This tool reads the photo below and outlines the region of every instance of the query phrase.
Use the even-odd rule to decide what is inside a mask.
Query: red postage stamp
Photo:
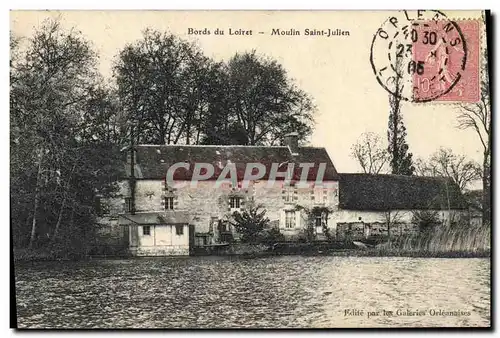
[[[480,24],[477,20],[447,21],[441,20],[439,21],[426,21],[420,22],[416,21],[412,24],[413,44],[413,65],[415,69],[413,73],[413,101],[418,102],[434,101],[443,102],[463,102],[472,103],[480,100]]]

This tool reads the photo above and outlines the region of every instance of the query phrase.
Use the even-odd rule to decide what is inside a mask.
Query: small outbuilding
[[[131,214],[121,214],[119,217],[119,225],[128,227],[129,248],[130,253],[135,256],[162,256],[189,255],[191,243],[194,239],[194,234],[189,225],[190,222],[188,213],[183,211],[170,211],[168,212],[146,212]]]

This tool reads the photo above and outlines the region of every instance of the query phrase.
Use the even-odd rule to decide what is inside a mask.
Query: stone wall
[[[134,247],[130,248],[130,253],[135,256],[189,256],[189,246],[183,246],[179,245],[175,246],[170,245],[168,246],[150,246]]]
[[[174,197],[174,210],[188,210],[191,214],[191,220],[195,227],[195,231],[199,233],[206,233],[211,231],[217,236],[217,229],[215,225],[217,220],[228,220],[236,209],[230,209],[230,198],[236,197],[241,199],[241,208],[245,208],[251,202],[262,206],[266,211],[266,215],[272,223],[278,225],[285,235],[295,236],[306,223],[306,212],[297,210],[295,227],[291,229],[285,227],[285,211],[295,210],[298,206],[309,210],[315,207],[327,207],[334,211],[338,211],[338,182],[330,182],[327,187],[314,186],[314,182],[309,182],[309,187],[284,187],[282,182],[276,182],[270,186],[268,181],[258,181],[252,182],[246,187],[239,187],[233,188],[230,183],[225,183],[216,188],[214,181],[200,181],[195,186],[186,181],[183,188],[166,188],[164,180],[137,180],[136,191],[136,212],[157,211],[161,212],[165,210],[164,203],[164,197]],[[129,184],[125,181],[120,183],[121,189],[121,196],[109,201],[111,217],[126,211],[125,197],[129,197]]]
[[[413,220],[413,216],[415,212],[419,212],[419,210],[391,210],[390,213],[383,211],[346,210],[337,210],[332,216],[336,221],[338,223],[360,222],[369,223],[386,223],[389,218],[391,222],[402,223],[411,223]],[[449,223],[457,220],[466,215],[466,211],[456,210],[435,210],[438,220],[444,223]]]
[[[389,212],[379,211],[340,210],[339,210],[332,216],[336,221],[337,226],[336,233],[337,239],[343,239],[348,238],[355,239],[359,239],[370,236],[388,236],[389,232],[387,224],[391,223],[390,230],[391,236],[398,236],[415,233],[419,230],[418,222],[414,218],[414,214],[423,210],[393,210]],[[460,210],[435,210],[430,212],[435,213],[438,222],[447,225],[459,221],[460,218],[467,216],[467,212]]]
[[[173,198],[174,210],[186,210],[190,212],[191,222],[195,227],[195,233],[212,233],[215,241],[219,236],[217,226],[217,220],[231,220],[231,214],[236,210],[230,208],[230,197],[236,197],[241,198],[241,208],[246,207],[252,201],[266,210],[266,215],[270,220],[272,225],[279,226],[281,232],[288,238],[294,238],[308,223],[306,211],[316,207],[326,207],[331,211],[328,216],[327,225],[332,235],[338,234],[337,225],[344,225],[350,223],[374,223],[373,232],[384,232],[382,224],[387,223],[387,213],[378,211],[367,211],[343,210],[339,209],[338,182],[329,182],[326,187],[314,186],[314,182],[308,182],[308,187],[294,186],[296,187],[284,186],[282,182],[277,182],[270,186],[268,181],[251,181],[247,188],[242,186],[234,188],[228,183],[223,184],[215,189],[215,181],[202,181],[193,186],[190,182],[183,182],[185,187],[173,188],[166,187],[164,180],[148,180],[143,179],[137,180],[136,191],[136,212],[165,211],[164,198],[168,196]],[[111,218],[120,213],[125,212],[125,197],[129,197],[129,189],[127,180],[120,183],[122,196],[109,202]],[[397,210],[391,212],[391,221],[399,223],[411,223],[413,215],[413,210]],[[450,222],[458,217],[459,211],[439,210],[438,217],[444,222]],[[294,211],[296,215],[294,228],[286,228],[285,223],[285,211]]]

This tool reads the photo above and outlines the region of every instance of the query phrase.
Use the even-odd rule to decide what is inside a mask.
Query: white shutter
[[[301,216],[301,212],[297,210],[296,212],[295,210],[295,226],[296,228],[300,228],[302,227]]]
[[[315,203],[318,204],[322,204],[324,202],[323,199],[323,189],[321,188],[315,187],[314,190],[314,195]]]
[[[284,228],[286,227],[285,223],[286,221],[286,220],[285,216],[286,218],[285,211],[283,210],[280,211],[279,228]]]
[[[334,220],[332,216],[332,213],[328,213],[327,218],[327,228],[329,229],[330,235],[336,237],[337,228],[337,224]]]

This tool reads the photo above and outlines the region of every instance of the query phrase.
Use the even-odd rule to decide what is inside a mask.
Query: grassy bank
[[[366,250],[359,250],[332,252],[331,255],[336,256],[345,256],[368,257],[404,257],[437,258],[483,258],[490,257],[491,253],[490,250],[472,251],[420,251],[401,250],[379,249],[368,249]]]
[[[293,250],[272,250],[272,247],[260,244],[237,244],[229,247],[227,251],[219,252],[214,255],[247,258],[253,258],[279,256],[299,255],[306,256],[325,256],[348,257],[398,257],[431,258],[488,258],[492,255],[490,250],[463,251],[434,251],[393,249],[379,248],[357,249],[341,249],[319,250],[314,246],[306,248],[301,244],[301,249]],[[21,249],[19,250],[14,250],[14,261],[20,263],[25,262],[48,261],[67,261],[84,260],[94,258],[125,258],[131,256],[125,255],[63,255],[44,250],[35,250]]]
[[[329,248],[323,243],[288,243],[288,246],[265,246],[261,244],[237,244],[231,245],[229,250],[221,254],[227,256],[234,256],[246,258],[293,255],[312,256],[327,256],[350,257],[410,257],[433,258],[483,258],[490,257],[491,253],[490,249],[484,250],[444,250],[440,251],[420,250],[408,250],[396,248],[359,248],[355,249],[348,245],[342,248],[337,244]]]
[[[128,251],[122,247],[112,246],[105,247],[99,246],[87,251],[76,251],[45,248],[13,248],[13,254],[14,262],[23,262],[46,261],[73,261],[84,260],[94,258],[114,258],[123,257],[121,258],[129,257]]]
[[[49,250],[39,249],[33,249],[23,248],[21,249],[13,249],[13,257],[15,262],[43,261],[68,260],[76,259],[68,255],[62,255]]]

